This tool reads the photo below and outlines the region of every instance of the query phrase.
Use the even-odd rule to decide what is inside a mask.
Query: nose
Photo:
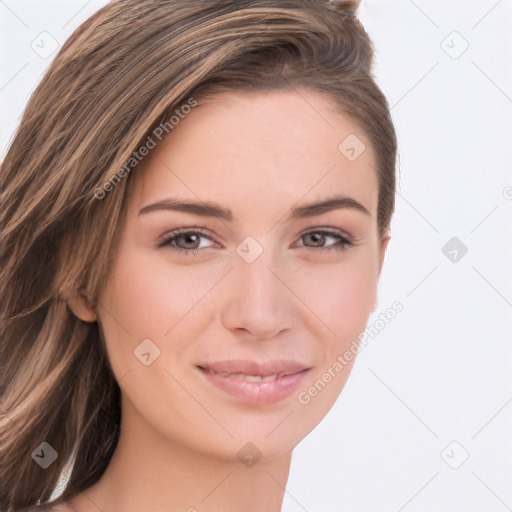
[[[270,251],[265,250],[250,264],[235,253],[235,261],[234,268],[230,273],[227,285],[222,295],[224,299],[221,305],[221,319],[225,328],[234,332],[238,335],[242,333],[257,339],[269,339],[274,337],[282,331],[291,329],[297,317],[296,305],[289,281],[291,277],[276,262],[270,255]]]

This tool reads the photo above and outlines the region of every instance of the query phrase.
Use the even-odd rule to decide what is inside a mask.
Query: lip
[[[204,377],[209,382],[226,393],[247,403],[258,404],[268,404],[278,402],[288,397],[302,385],[311,368],[299,362],[290,360],[277,360],[262,362],[247,360],[226,360],[197,365],[197,369]],[[266,381],[255,381],[258,376]],[[246,380],[244,376],[248,376],[250,380]]]

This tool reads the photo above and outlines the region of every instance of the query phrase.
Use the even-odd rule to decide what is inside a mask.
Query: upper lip
[[[200,368],[212,371],[216,373],[225,372],[231,374],[240,374],[265,377],[275,375],[289,375],[310,369],[307,365],[293,360],[271,360],[263,362],[259,362],[251,360],[232,359],[230,360],[217,361],[196,365]]]

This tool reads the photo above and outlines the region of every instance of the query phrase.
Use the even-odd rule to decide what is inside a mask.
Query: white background
[[[500,512],[512,509],[512,348],[510,331],[512,314],[512,4],[510,0],[433,1],[421,0],[366,0],[358,16],[374,41],[376,52],[375,77],[388,99],[398,135],[400,158],[396,213],[392,225],[392,236],[379,286],[379,308],[369,319],[369,326],[397,300],[404,309],[379,332],[361,352],[344,391],[326,418],[295,450],[282,512],[413,512]],[[41,58],[30,46],[44,30],[61,45],[78,25],[107,2],[95,0],[54,1],[0,0],[1,63],[0,88],[1,119],[0,150],[2,157],[29,96],[53,57]],[[441,249],[454,236],[469,249],[454,262]],[[467,451],[468,457],[457,470],[452,468],[462,461]]]

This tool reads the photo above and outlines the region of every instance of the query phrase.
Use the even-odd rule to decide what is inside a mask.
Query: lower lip
[[[310,370],[307,369],[297,373],[280,377],[272,381],[258,383],[231,376],[225,376],[202,369],[198,368],[207,380],[214,385],[228,394],[236,397],[247,403],[258,404],[269,404],[278,402],[285,399],[300,388],[303,384]]]

